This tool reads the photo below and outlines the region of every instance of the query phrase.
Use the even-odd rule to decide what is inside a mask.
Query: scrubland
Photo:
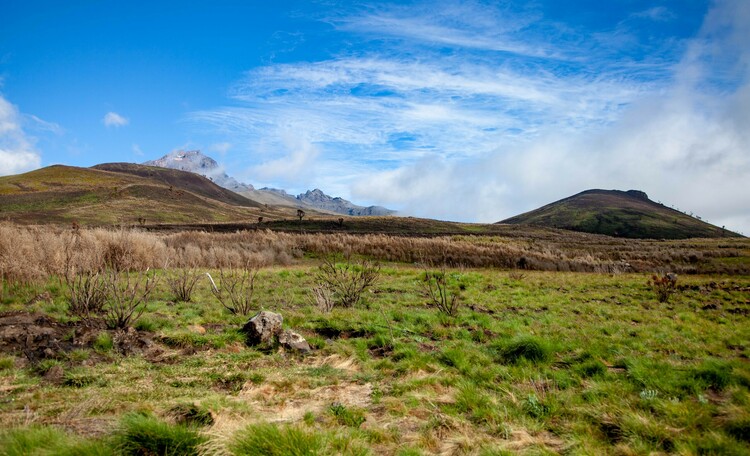
[[[0,454],[396,454],[748,454],[750,439],[750,242],[744,239],[637,241],[550,231],[504,236],[414,236],[286,233],[259,230],[223,234],[196,232],[160,234],[126,230],[41,228],[0,224]],[[282,313],[285,326],[303,334],[314,350],[305,355],[273,347],[249,347],[240,329],[251,314],[261,309]],[[329,290],[329,307],[319,295],[320,275],[331,262],[338,269],[371,270],[377,279],[353,302],[343,306],[335,289]],[[218,302],[206,272],[223,288],[221,276],[253,274],[248,316]],[[138,314],[126,324],[114,324],[106,318],[119,290],[145,290],[146,280],[154,287],[133,305]],[[74,296],[81,297],[81,277],[102,284],[101,308],[74,312]],[[649,280],[668,272],[678,273],[676,284],[663,300]],[[174,284],[195,280],[191,293],[178,299]],[[455,300],[455,313],[437,306],[441,299]]]

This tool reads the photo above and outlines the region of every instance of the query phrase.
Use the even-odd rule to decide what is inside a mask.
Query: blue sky
[[[492,1],[359,2],[347,1],[206,2],[0,1],[0,174],[12,174],[56,163],[84,166],[110,161],[144,162],[177,149],[200,149],[217,159],[231,175],[257,186],[274,186],[298,193],[312,187],[365,204],[382,204],[412,215],[464,221],[493,222],[590,188],[641,189],[657,200],[694,213],[713,223],[750,234],[750,87],[748,83],[750,2],[739,0]]]

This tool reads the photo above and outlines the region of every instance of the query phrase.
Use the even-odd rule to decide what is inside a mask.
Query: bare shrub
[[[212,287],[211,290],[213,295],[221,304],[225,308],[234,314],[241,315],[247,315],[258,308],[253,302],[253,298],[255,281],[259,271],[257,268],[247,267],[240,269],[219,270],[219,286],[217,286],[210,274],[206,273],[211,282]]]
[[[320,284],[315,286],[311,290],[311,294],[314,302],[318,309],[325,313],[330,312],[333,308],[335,303],[333,297],[333,293],[329,287],[324,284]]]
[[[460,292],[462,291],[462,286],[451,282],[450,277],[444,265],[437,271],[426,271],[423,276],[420,282],[423,296],[429,300],[429,304],[448,316],[453,316],[457,315],[461,302]]]
[[[107,294],[107,298],[104,305],[105,321],[108,327],[114,329],[125,329],[139,319],[145,310],[147,300],[158,284],[158,277],[155,272],[149,275],[149,270],[133,272],[125,270],[107,269],[104,275],[104,280]]]
[[[337,254],[324,256],[315,276],[315,282],[318,287],[326,288],[333,298],[334,305],[339,305],[343,307],[351,307],[359,302],[365,290],[376,283],[380,274],[380,265],[365,259],[358,261],[352,261],[351,256],[347,255],[342,257]]]
[[[665,304],[670,299],[671,295],[675,293],[677,289],[677,275],[672,273],[668,273],[661,276],[654,274],[651,279],[646,284],[656,293],[658,301]]]
[[[202,274],[197,268],[178,268],[171,272],[173,274],[166,279],[166,281],[176,301],[190,302],[192,298],[192,294],[195,287]]]
[[[66,276],[66,282],[70,294],[68,311],[73,315],[85,320],[89,320],[95,315],[102,313],[107,297],[107,291],[105,277],[97,271],[80,271],[80,272]]]

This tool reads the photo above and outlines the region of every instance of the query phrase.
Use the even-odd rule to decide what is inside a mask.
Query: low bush
[[[172,272],[171,276],[166,279],[168,285],[176,301],[187,302],[191,302],[193,291],[198,281],[202,275],[197,268],[178,268]]]
[[[315,278],[316,286],[320,288],[325,288],[332,297],[334,305],[345,307],[352,307],[360,301],[365,290],[375,284],[380,275],[380,265],[367,260],[353,261],[349,255],[342,257],[334,254],[323,257],[322,263],[318,268]]]
[[[425,272],[420,283],[423,296],[428,299],[430,305],[436,308],[442,313],[449,316],[453,316],[457,315],[461,302],[461,298],[460,294],[463,289],[463,285],[455,283],[447,273],[445,267],[437,271],[431,271]]]
[[[677,290],[677,275],[672,273],[668,273],[661,276],[657,275],[653,275],[647,283],[648,286],[656,293],[658,301],[665,304]]]
[[[211,283],[211,292],[221,305],[233,314],[240,315],[248,315],[258,308],[253,299],[255,288],[255,283],[258,273],[258,269],[247,266],[245,268],[224,270],[220,268],[219,275],[219,285],[217,286],[210,274],[206,274]]]

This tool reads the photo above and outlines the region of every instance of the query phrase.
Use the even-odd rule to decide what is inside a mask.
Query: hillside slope
[[[701,237],[706,238],[729,237],[741,236],[650,200],[644,192],[633,190],[625,191],[596,189],[586,191],[505,220],[497,223],[540,226],[629,238],[680,239]]]
[[[291,209],[267,207],[217,186],[203,177],[186,172],[128,164],[105,164],[92,168],[84,168],[56,165],[18,175],[0,177],[0,218],[21,223],[70,223],[74,221],[85,225],[102,225],[146,223],[208,223],[236,221],[256,221],[260,216],[267,220],[291,218],[296,215]]]

